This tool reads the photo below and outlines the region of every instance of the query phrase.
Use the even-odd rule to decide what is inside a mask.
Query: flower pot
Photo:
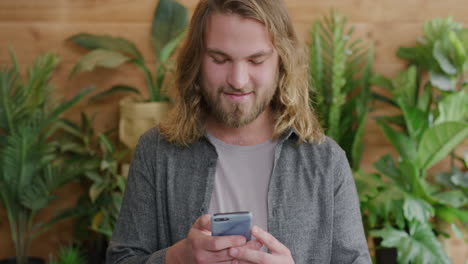
[[[377,264],[397,264],[397,249],[395,248],[386,248],[380,247],[380,244],[382,240],[381,238],[374,238],[374,245],[376,245],[375,253],[376,263]]]
[[[123,99],[120,103],[119,137],[122,142],[131,149],[135,148],[140,136],[145,132],[159,123],[166,115],[170,108],[171,104],[167,102],[139,102],[135,99],[129,97]]]
[[[376,263],[379,264],[397,264],[397,249],[395,248],[378,248],[380,249],[376,249]]]
[[[28,257],[28,264],[45,264],[45,260],[41,258],[33,257]],[[16,257],[11,257],[13,258],[4,259],[0,260],[0,264],[16,264]]]

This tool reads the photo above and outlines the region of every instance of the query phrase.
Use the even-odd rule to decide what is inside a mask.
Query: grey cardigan
[[[296,263],[371,263],[368,249],[363,229],[358,198],[353,178],[345,154],[335,142],[328,138],[321,144],[297,144],[297,135],[291,129],[279,139],[275,152],[274,166],[270,181],[268,195],[268,231],[282,243],[289,248]],[[107,263],[131,263],[164,264],[166,249],[185,237],[196,219],[207,212],[213,187],[217,155],[215,148],[205,137],[188,147],[180,147],[166,141],[156,129],[151,129],[140,138],[131,166],[121,211],[107,253]]]

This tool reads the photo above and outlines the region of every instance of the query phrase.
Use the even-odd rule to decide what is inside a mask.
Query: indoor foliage
[[[59,60],[57,56],[49,53],[37,58],[28,69],[25,80],[21,78],[17,62],[13,52],[11,52],[12,66],[7,66],[0,69],[0,201],[6,212],[10,226],[11,235],[16,251],[17,264],[26,264],[32,240],[52,225],[67,216],[58,214],[47,222],[36,221],[35,217],[40,210],[44,208],[55,198],[53,191],[77,177],[80,168],[73,168],[63,163],[57,151],[57,142],[52,139],[58,128],[56,124],[63,112],[75,104],[91,90],[85,89],[68,101],[60,103],[52,99],[52,86],[50,82],[51,77],[58,64]]]
[[[312,101],[327,135],[334,139],[345,151],[353,171],[359,170],[363,147],[363,135],[371,97],[370,90],[370,78],[372,74],[373,58],[373,50],[364,46],[361,38],[353,39],[354,28],[346,25],[346,18],[333,10],[329,16],[325,16],[320,20],[315,22],[310,35],[309,53],[310,59],[310,74],[312,86],[311,97]]]
[[[72,70],[71,76],[82,71],[91,71],[97,67],[115,68],[125,63],[131,63],[135,65],[143,71],[149,95],[148,101],[153,102],[169,101],[165,87],[170,87],[173,83],[166,77],[170,74],[172,61],[170,58],[183,36],[188,19],[187,10],[184,6],[172,0],[160,0],[156,9],[152,23],[151,39],[157,62],[155,75],[152,74],[143,56],[134,43],[124,38],[105,35],[98,35],[86,33],[75,34],[68,40],[91,51],[81,58]],[[137,88],[126,85],[115,85],[108,90],[95,96],[94,99],[116,92],[129,92],[140,93]]]
[[[440,173],[437,180],[428,170],[443,159],[448,157],[452,162],[452,171],[461,172],[456,167],[457,161],[462,161],[459,165],[466,171],[466,160],[456,155],[454,151],[468,136],[468,97],[465,78],[468,68],[468,31],[450,19],[435,19],[424,24],[424,35],[415,47],[399,48],[398,55],[409,60],[412,65],[392,79],[377,75],[372,82],[385,89],[391,96],[378,95],[379,98],[400,110],[400,115],[378,117],[377,121],[384,134],[398,153],[396,161],[391,155],[382,156],[374,165],[379,173],[369,175],[363,180],[366,184],[360,193],[362,209],[366,211],[367,225],[372,228],[371,235],[382,239],[380,246],[398,248],[398,263],[451,263],[436,236],[446,234],[437,223],[444,221],[450,224],[456,234],[461,234],[460,229],[466,228],[468,221],[467,207],[468,203],[466,174]]]

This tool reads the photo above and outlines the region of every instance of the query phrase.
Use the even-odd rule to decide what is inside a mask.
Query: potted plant
[[[391,155],[386,155],[379,159],[374,165],[378,172],[368,184],[374,190],[366,194],[369,198],[364,205],[369,212],[369,220],[372,228],[371,235],[382,239],[379,246],[396,248],[398,252],[398,263],[446,263],[450,262],[437,237],[445,232],[436,224],[440,221],[449,222],[456,232],[468,223],[468,214],[466,210],[468,203],[466,192],[442,185],[435,180],[429,171],[432,166],[445,158],[456,159],[457,155],[453,152],[468,136],[468,96],[463,79],[468,66],[468,32],[450,19],[436,19],[424,24],[425,37],[421,38],[417,46],[412,48],[402,48],[397,52],[401,56],[409,59],[419,66],[411,65],[391,80],[377,75],[372,81],[392,94],[391,98],[379,94],[378,98],[399,109],[401,114],[376,118],[378,123],[386,137],[398,153],[398,159],[394,160]]]
[[[68,164],[80,164],[82,169],[80,179],[85,192],[78,202],[76,207],[70,210],[70,214],[77,216],[75,238],[83,244],[87,258],[92,263],[100,264],[105,261],[105,252],[119,213],[125,187],[126,178],[119,171],[119,166],[129,153],[127,148],[122,149],[112,141],[112,130],[96,134],[93,128],[94,115],[91,119],[85,113],[81,113],[81,122],[76,123],[63,119],[60,125],[62,129],[61,140],[69,143],[61,145],[60,151]]]
[[[52,99],[50,78],[58,64],[58,56],[49,53],[37,58],[29,68],[25,79],[21,80],[15,56],[11,51],[12,66],[0,69],[0,203],[6,212],[10,226],[12,240],[16,250],[16,258],[0,261],[1,264],[14,263],[44,263],[39,259],[28,258],[30,246],[34,238],[48,229],[51,225],[64,218],[66,214],[58,214],[45,222],[35,222],[35,216],[54,199],[53,191],[59,187],[75,179],[80,168],[72,168],[63,164],[56,150],[57,143],[52,139],[57,129],[56,123],[63,112],[72,106],[88,93],[91,89],[85,89],[69,100],[59,104]]]
[[[364,130],[370,109],[369,104],[371,100],[370,82],[372,75],[373,58],[374,56],[372,47],[368,48],[363,45],[361,39],[353,38],[354,27],[348,27],[346,18],[333,9],[329,15],[315,22],[310,34],[309,49],[309,65],[311,82],[312,86],[310,95],[313,106],[317,111],[326,134],[337,142],[344,150],[356,179],[356,183],[359,193],[361,203],[365,203],[367,199],[365,193],[372,190],[365,185],[369,177],[360,170],[361,157],[364,147],[363,140]],[[364,228],[367,237],[369,228],[367,222],[366,212],[362,212]]]
[[[183,32],[187,24],[187,8],[172,0],[160,0],[154,14],[152,25],[151,38],[157,61],[156,70],[154,76],[150,71],[141,53],[134,43],[123,38],[101,35],[82,33],[71,36],[68,40],[91,51],[79,60],[72,71],[71,75],[83,71],[90,71],[97,67],[115,68],[126,63],[134,64],[143,72],[149,96],[147,99],[139,99],[125,98],[120,103],[120,111],[119,134],[120,140],[130,148],[134,148],[140,136],[143,132],[156,125],[170,107],[167,89],[172,83],[169,75],[172,67],[170,58],[183,36]],[[110,93],[123,91],[138,92],[137,88],[126,85],[115,85],[101,95],[106,95]]]
[[[319,117],[327,135],[334,139],[345,151],[351,167],[354,173],[359,170],[363,147],[363,134],[369,108],[368,104],[371,98],[370,87],[370,79],[372,75],[373,57],[373,50],[364,46],[361,39],[353,39],[354,27],[346,27],[347,19],[336,11],[332,10],[329,15],[315,22],[310,34],[309,49],[309,62],[311,85],[311,100],[314,104],[313,108],[317,110]]]

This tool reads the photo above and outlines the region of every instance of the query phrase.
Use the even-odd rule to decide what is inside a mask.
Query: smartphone
[[[252,226],[252,213],[247,211],[243,212],[238,212],[220,213],[214,214],[211,218],[211,222],[212,236],[240,235],[244,236],[249,242],[251,239],[250,231]]]

